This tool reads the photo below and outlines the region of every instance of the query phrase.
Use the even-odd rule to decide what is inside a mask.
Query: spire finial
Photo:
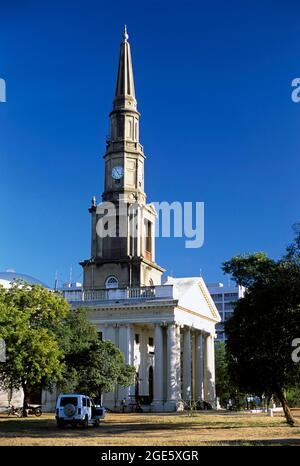
[[[129,37],[128,35],[126,23],[124,26],[123,38],[123,42],[127,42]]]

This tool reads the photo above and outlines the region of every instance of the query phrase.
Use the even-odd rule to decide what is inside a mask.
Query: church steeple
[[[114,103],[114,110],[127,107],[128,108],[136,108],[136,104],[134,82],[132,62],[131,55],[130,45],[128,41],[129,35],[128,37],[127,28],[125,24],[123,35],[123,39],[120,48],[119,64]]]
[[[128,39],[128,33],[125,25],[120,48],[118,71],[115,94],[113,102],[113,108],[110,114],[110,134],[107,144],[105,156],[105,187],[103,195],[103,200],[114,201],[122,194],[123,199],[132,202],[138,201],[145,202],[146,198],[144,191],[144,161],[145,157],[142,146],[139,142],[139,121],[140,115],[137,109],[137,103],[135,95],[133,71],[130,46]],[[115,179],[114,173],[117,177],[119,172],[119,178]]]
[[[112,278],[119,288],[152,285],[160,285],[163,269],[155,263],[155,223],[156,213],[153,205],[146,203],[146,195],[144,189],[144,167],[145,157],[143,147],[139,141],[139,115],[135,94],[131,53],[126,25],[121,42],[116,88],[110,118],[111,132],[106,144],[106,150],[104,156],[105,170],[104,191],[102,195],[102,200],[113,204],[115,208],[115,218],[116,234],[109,234],[100,235],[98,229],[98,222],[103,223],[102,219],[106,214],[107,204],[96,205],[95,199],[92,200],[90,211],[92,219],[91,258],[81,263],[84,269],[84,289],[105,288]]]

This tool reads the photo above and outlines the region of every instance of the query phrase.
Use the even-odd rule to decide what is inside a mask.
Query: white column
[[[195,401],[203,400],[204,394],[204,372],[203,349],[203,337],[201,333],[197,332],[195,336]]]
[[[191,337],[191,333],[190,328],[185,328],[183,334],[183,381],[182,379],[183,385],[183,399],[188,402],[191,401],[192,393],[192,385],[191,368],[192,358]]]
[[[181,384],[181,376],[182,378],[181,369],[181,326],[177,324],[176,328],[176,332],[177,356],[176,370],[177,374],[176,373],[177,387],[177,400],[180,401],[177,405],[177,410],[183,410],[184,408],[182,401]]]
[[[212,395],[213,403],[215,406],[216,402],[216,397],[215,378],[215,335],[211,335],[211,375],[212,391]]]
[[[128,364],[133,365],[134,361],[134,328],[132,325],[128,325],[120,325],[119,332],[119,349],[123,352],[125,359],[125,363]],[[134,385],[127,388],[118,387],[118,402],[121,402],[125,398],[129,403],[131,396],[129,395],[134,395],[135,389]]]
[[[161,411],[163,407],[163,330],[161,324],[156,324],[154,332],[154,351],[155,355],[154,364],[154,397],[152,407],[154,411]]]
[[[149,391],[148,370],[148,333],[145,328],[141,328],[140,335],[140,361],[139,376],[140,380],[139,391],[139,395],[144,396],[149,395]]]
[[[210,334],[206,334],[205,337],[204,365],[204,397],[205,401],[209,403],[214,407],[215,405],[215,367],[214,344],[214,336]]]
[[[167,401],[165,405],[165,411],[174,411],[177,409],[178,395],[178,345],[178,336],[177,329],[175,324],[169,324],[167,330]]]
[[[103,336],[104,340],[106,340],[110,341],[115,344],[117,343],[116,340],[116,327],[113,325],[104,325],[104,332]],[[108,393],[104,393],[103,396],[103,404],[109,408],[114,410],[118,408],[116,404],[116,393],[114,392],[110,392]]]

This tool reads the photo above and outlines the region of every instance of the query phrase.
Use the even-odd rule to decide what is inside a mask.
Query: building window
[[[106,280],[105,285],[107,290],[108,289],[114,289],[118,288],[118,282],[117,278],[113,276],[109,276]]]
[[[138,344],[139,344],[139,340],[140,342],[139,338],[139,334],[135,334],[135,343]]]
[[[146,236],[145,241],[146,241],[145,245],[145,249],[146,255],[145,253],[146,258],[151,260],[152,258],[152,222],[148,220],[145,220],[145,232]]]
[[[211,294],[212,299],[214,300],[218,300],[222,299],[222,294]]]
[[[149,342],[148,340],[149,346],[153,347],[154,345],[154,341],[153,337],[149,337]]]
[[[225,300],[232,299],[230,300],[234,299],[238,299],[238,294],[236,293],[227,293],[224,296],[224,298]]]
[[[225,303],[224,309],[227,310],[233,311],[232,310],[234,309],[234,305],[230,303]]]

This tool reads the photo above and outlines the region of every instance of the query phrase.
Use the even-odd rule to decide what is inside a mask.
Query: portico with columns
[[[100,204],[94,196],[89,211],[91,215],[91,257],[81,262],[84,274],[83,289],[65,290],[64,295],[74,307],[83,306],[89,309],[89,317],[103,339],[110,340],[123,351],[126,363],[134,365],[136,370],[136,380],[134,385],[128,388],[116,387],[115,392],[104,395],[104,406],[117,411],[124,398],[129,406],[140,402],[147,411],[174,411],[183,409],[187,402],[202,401],[215,405],[215,382],[214,349],[215,326],[221,319],[202,277],[161,279],[165,270],[155,262],[155,228],[156,212],[154,206],[146,203],[144,176],[145,156],[143,147],[139,141],[139,124],[140,114],[137,109],[131,54],[126,27],[121,41],[116,88],[110,119],[111,130],[106,142],[104,158],[104,190]],[[99,235],[99,223],[108,230],[109,216],[106,224],[104,220],[109,204],[115,206],[117,231],[115,235]]]
[[[214,351],[215,325],[220,319],[202,278],[198,277],[186,278],[175,278],[169,277],[163,285],[151,288],[152,295],[144,296],[146,287],[141,287],[140,297],[131,298],[125,292],[123,298],[118,293],[118,299],[114,299],[112,291],[110,299],[99,300],[96,291],[94,296],[90,293],[85,295],[84,291],[66,291],[65,295],[74,307],[82,302],[89,310],[89,319],[97,328],[103,339],[110,340],[120,348],[124,354],[126,363],[136,366],[136,384],[128,388],[116,387],[115,392],[104,395],[104,405],[113,410],[120,410],[121,402],[125,399],[129,411],[139,399],[145,409],[152,412],[181,410],[191,402],[204,401],[215,407],[215,384]]]

